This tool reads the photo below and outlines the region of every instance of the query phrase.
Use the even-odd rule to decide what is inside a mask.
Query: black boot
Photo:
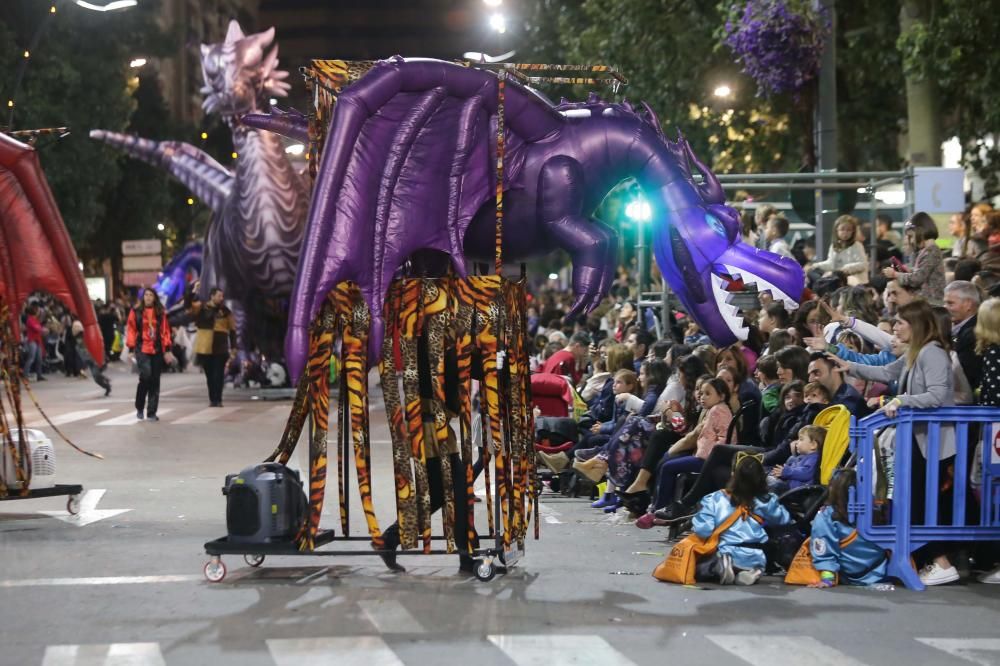
[[[396,573],[402,573],[406,571],[404,567],[397,562],[396,550],[400,544],[399,529],[398,524],[392,524],[383,534],[383,546],[379,555],[389,570]]]

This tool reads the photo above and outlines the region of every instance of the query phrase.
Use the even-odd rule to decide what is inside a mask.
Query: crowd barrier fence
[[[928,410],[900,409],[896,418],[889,419],[882,411],[860,420],[851,418],[851,451],[856,459],[857,484],[850,492],[848,509],[860,535],[890,551],[888,575],[897,578],[909,589],[924,590],[923,585],[911,562],[911,553],[927,543],[942,541],[1000,541],[1000,407],[942,407]],[[939,460],[942,428],[954,428],[956,450],[954,465],[951,525],[937,524],[941,483],[938,464],[926,465],[924,524],[911,525],[912,455],[922,455],[914,443],[914,425],[927,429],[926,460]],[[879,524],[874,489],[877,466],[877,433],[888,426],[896,426],[894,491],[887,524]],[[982,444],[982,478],[978,500],[979,508],[978,524],[967,524],[967,499],[972,488],[970,476],[971,459],[980,440]]]

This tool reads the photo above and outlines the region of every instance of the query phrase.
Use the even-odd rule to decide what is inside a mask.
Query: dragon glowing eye
[[[712,228],[716,233],[722,237],[727,237],[727,233],[725,228],[721,222],[714,216],[706,213],[705,218],[710,228]]]

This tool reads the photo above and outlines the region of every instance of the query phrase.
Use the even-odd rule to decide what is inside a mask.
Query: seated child
[[[832,401],[832,396],[828,388],[819,382],[810,382],[804,386],[804,400],[806,404],[819,404],[827,407]]]
[[[712,493],[703,498],[698,511],[693,518],[693,532],[703,538],[708,538],[734,511],[745,510],[749,515],[735,521],[720,537],[716,555],[697,563],[697,580],[717,580],[721,584],[753,585],[763,573],[767,562],[764,553],[760,548],[746,547],[742,544],[763,544],[769,539],[763,526],[788,524],[792,522],[791,516],[774,495],[767,492],[765,473],[761,463],[761,454],[738,452],[734,461],[732,476],[726,489]]]
[[[849,489],[857,482],[854,469],[841,469],[836,472],[830,483],[828,503],[817,515],[812,522],[810,541],[810,553],[814,568],[820,573],[821,582],[813,587],[827,588],[836,585],[838,572],[841,584],[860,585],[872,585],[886,580],[887,554],[882,548],[858,535],[845,546],[840,545],[856,531],[848,519],[847,506]]]
[[[826,436],[826,429],[820,426],[809,425],[801,428],[798,434],[798,439],[791,444],[792,456],[783,464],[774,465],[767,479],[768,490],[779,495],[791,489],[817,482],[822,447]]]

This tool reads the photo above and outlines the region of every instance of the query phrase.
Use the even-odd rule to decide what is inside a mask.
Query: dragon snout
[[[782,303],[788,311],[797,309],[804,289],[804,272],[796,261],[739,243],[733,246],[719,257],[712,267],[710,277],[712,295],[721,317],[733,335],[740,339],[746,339],[748,331],[741,307],[741,294],[756,294],[768,293],[774,301]]]

